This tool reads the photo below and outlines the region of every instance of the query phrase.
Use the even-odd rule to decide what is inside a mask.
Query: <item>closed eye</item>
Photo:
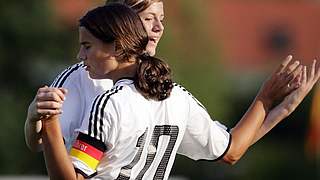
[[[90,49],[91,46],[89,42],[82,42],[79,44],[87,50]]]

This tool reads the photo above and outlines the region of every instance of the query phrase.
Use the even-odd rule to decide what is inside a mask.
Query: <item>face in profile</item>
[[[140,17],[146,30],[149,37],[149,41],[146,49],[148,53],[152,56],[154,56],[156,52],[156,48],[162,36],[164,28],[163,24],[164,14],[163,2],[154,2],[146,9],[140,13],[139,14]]]
[[[115,43],[105,43],[100,40],[96,38],[84,27],[80,26],[79,29],[79,38],[80,48],[77,56],[79,60],[83,61],[86,66],[86,70],[88,71],[91,78],[96,79],[102,79],[107,78],[107,75],[117,67],[118,63],[116,60],[115,55],[116,54],[115,49]]]

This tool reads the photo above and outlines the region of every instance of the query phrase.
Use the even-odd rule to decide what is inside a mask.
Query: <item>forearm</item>
[[[268,113],[266,118],[261,127],[258,131],[253,140],[252,144],[254,144],[266,134],[279,123],[291,114],[297,107],[301,102],[304,99],[298,95],[299,90],[295,91],[286,97],[280,104],[275,107]],[[303,96],[304,97],[307,93],[304,93]]]
[[[252,104],[246,113],[242,118],[232,130],[231,132],[232,138],[232,140],[230,148],[226,154],[224,158],[225,161],[232,164],[239,160],[242,156],[247,150],[250,147],[251,143],[255,136],[258,130],[261,126],[269,108],[266,105],[262,100],[256,99]]]
[[[29,149],[36,152],[42,150],[42,138],[41,134],[42,128],[42,118],[62,113],[61,108],[64,97],[64,92],[65,94],[67,90],[54,88],[49,88],[46,86],[39,89],[35,97],[28,107],[28,111],[24,129],[26,143]]]
[[[287,109],[282,108],[280,109],[275,109],[271,111],[267,115],[267,116],[262,125],[256,134],[251,144],[251,145],[255,143],[259,140],[265,135],[280,122],[284,119],[289,115],[289,113]]]
[[[41,120],[36,121],[32,121],[28,115],[26,120],[24,128],[25,140],[28,147],[31,151],[37,152],[42,151],[42,139],[41,134],[42,124]]]
[[[51,118],[43,121],[43,131],[42,129],[43,146],[44,156],[47,168],[48,174],[51,180],[76,180],[77,178],[81,179],[83,177],[77,177],[77,173],[75,171],[66,149],[64,145],[63,138],[60,127],[58,116],[54,116]]]

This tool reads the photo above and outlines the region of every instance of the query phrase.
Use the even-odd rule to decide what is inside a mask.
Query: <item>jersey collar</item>
[[[123,77],[115,81],[114,85],[116,86],[117,85],[125,83],[126,84],[130,84],[134,83],[134,78],[132,77]]]

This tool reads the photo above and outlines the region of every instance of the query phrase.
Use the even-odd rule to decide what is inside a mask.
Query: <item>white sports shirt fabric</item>
[[[175,84],[170,97],[163,101],[146,100],[136,89],[131,79],[121,79],[116,83],[112,89],[96,97],[87,115],[85,115],[80,128],[76,130],[79,135],[86,136],[86,143],[92,145],[100,143],[100,147],[104,146],[105,150],[96,168],[93,168],[83,161],[75,155],[71,157],[76,170],[88,178],[103,180],[130,180],[137,179],[148,180],[152,179],[163,180],[167,180],[177,152],[195,160],[203,159],[208,160],[216,160],[222,157],[229,148],[232,136],[228,133],[227,128],[218,122],[212,120],[207,112],[199,102],[185,89],[179,85]]]
[[[71,66],[67,68],[55,78],[54,82],[51,85],[51,87],[60,87],[67,88],[68,92],[62,108],[63,112],[60,117],[60,122],[62,131],[67,149],[70,150],[71,146],[76,138],[75,129],[79,128],[82,124],[81,120],[83,120],[86,113],[86,108],[90,106],[96,96],[112,88],[113,84],[112,80],[108,79],[91,79],[88,73],[84,67],[83,62],[80,62]]]

